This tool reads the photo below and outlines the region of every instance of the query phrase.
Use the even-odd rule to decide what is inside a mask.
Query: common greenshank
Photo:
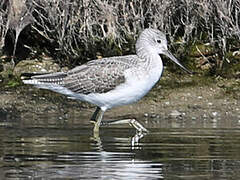
[[[94,124],[94,133],[98,133],[104,113],[107,110],[117,106],[126,105],[137,101],[147,94],[158,81],[162,75],[163,67],[162,59],[159,54],[163,54],[167,56],[184,70],[191,74],[168,50],[166,35],[159,30],[148,28],[141,33],[136,43],[136,55],[118,56],[99,59],[90,61],[87,63],[79,66],[67,72],[61,72],[38,75],[31,76],[29,80],[22,80],[26,84],[32,84],[39,88],[48,89],[66,95],[71,98],[89,102],[97,106],[97,107],[91,118],[91,119]],[[127,120],[114,121],[110,122],[113,124],[121,122],[122,123],[128,123],[134,126],[139,131],[147,131],[143,126],[134,119],[125,119]]]

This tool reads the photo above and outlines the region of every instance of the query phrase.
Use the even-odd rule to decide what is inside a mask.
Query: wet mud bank
[[[229,120],[232,122],[240,123],[240,79],[230,79],[212,78],[182,75],[174,76],[170,73],[166,73],[154,88],[150,92],[147,96],[137,103],[112,109],[106,112],[105,119],[113,119],[125,117],[132,117],[143,120],[146,123],[153,123],[163,121],[167,119],[196,122],[201,121],[206,121],[212,123],[225,122]],[[42,116],[46,117],[54,117],[52,121],[68,121],[68,119],[82,122],[84,118],[87,124],[91,115],[94,110],[94,106],[86,103],[70,99],[65,96],[52,92],[35,88],[32,86],[27,86],[22,84],[22,85],[15,87],[2,87],[0,90],[0,108],[1,124],[3,125],[10,120],[38,119]]]

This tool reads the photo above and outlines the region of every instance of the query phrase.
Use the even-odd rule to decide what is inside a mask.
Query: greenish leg
[[[104,112],[105,111],[100,110],[100,114],[98,116],[96,121],[92,121],[94,122],[94,130],[93,128],[94,134],[96,133],[99,133],[99,127],[100,127]]]
[[[106,121],[102,121],[103,117],[103,115],[105,111],[101,110],[101,108],[97,107],[91,118],[91,122],[94,123],[94,127],[93,131],[94,133],[94,137],[98,137],[99,135],[99,131],[100,125],[105,125],[128,124],[133,127],[139,132],[144,133],[142,132],[146,133],[149,131],[146,128],[135,119],[128,119],[118,120]]]
[[[102,108],[97,107],[95,111],[90,119],[90,121],[96,122],[96,119],[98,114],[101,109]]]

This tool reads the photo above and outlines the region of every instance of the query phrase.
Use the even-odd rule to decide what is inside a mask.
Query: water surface
[[[124,126],[106,127],[102,128],[99,137],[93,137],[91,124],[88,123],[88,115],[79,116],[75,119],[65,118],[61,118],[56,114],[47,114],[44,116],[26,117],[11,119],[5,115],[0,117],[0,151],[1,155],[0,166],[0,179],[113,179],[133,179],[146,180],[161,179],[238,179],[240,176],[240,122],[236,119],[226,119],[215,121],[207,121],[199,119],[193,120],[176,119],[172,118],[167,119],[155,118],[143,118],[139,120],[151,131],[140,138],[132,127]]]

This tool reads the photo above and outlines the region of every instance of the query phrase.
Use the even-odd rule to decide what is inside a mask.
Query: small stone
[[[150,115],[148,113],[144,113],[144,117],[148,117]]]
[[[157,115],[155,114],[151,114],[150,118],[151,117],[152,118],[156,118]]]
[[[192,117],[192,120],[196,120],[197,118],[196,117]]]
[[[169,105],[171,103],[167,101],[166,103],[165,101],[165,105]]]
[[[181,116],[182,115],[179,111],[175,110],[173,110],[170,114],[170,116],[175,117]]]
[[[218,114],[218,112],[212,112],[213,117],[214,116],[217,116]]]

